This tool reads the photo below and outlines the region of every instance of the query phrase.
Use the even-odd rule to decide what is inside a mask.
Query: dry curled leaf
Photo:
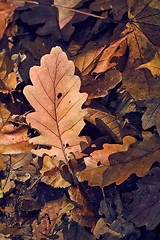
[[[83,118],[87,111],[82,109],[82,105],[85,101],[88,94],[79,92],[80,86],[80,81],[79,77],[74,75],[75,68],[73,62],[68,60],[66,55],[59,46],[51,49],[50,54],[43,56],[41,60],[41,66],[35,66],[31,68],[30,75],[33,86],[28,86],[24,88],[24,93],[26,97],[35,110],[35,112],[28,114],[26,118],[28,124],[31,124],[31,127],[37,129],[40,135],[31,139],[30,142],[34,144],[41,144],[50,146],[50,149],[40,148],[33,152],[41,157],[45,153],[51,156],[57,156],[57,159],[67,162],[67,154],[70,152],[81,151],[80,143],[86,141],[86,138],[78,136],[85,124]]]

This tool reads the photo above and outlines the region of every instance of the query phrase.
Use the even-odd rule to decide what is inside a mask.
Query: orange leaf
[[[28,123],[40,133],[40,136],[35,137],[30,140],[33,144],[41,144],[50,146],[50,149],[39,148],[33,152],[41,157],[45,153],[51,156],[57,156],[57,159],[67,162],[67,154],[70,152],[81,151],[80,142],[86,142],[86,137],[77,137],[85,124],[82,117],[86,114],[86,110],[82,110],[81,108],[87,97],[87,93],[79,93],[80,85],[80,81],[79,77],[74,75],[75,68],[73,62],[68,60],[66,55],[59,46],[51,49],[51,53],[42,57],[41,62],[41,66],[33,66],[30,71],[31,80],[34,85],[25,87],[24,92],[25,96],[36,111],[27,115],[26,119]]]

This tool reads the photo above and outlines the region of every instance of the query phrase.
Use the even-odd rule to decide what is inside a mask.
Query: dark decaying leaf
[[[142,117],[142,125],[144,130],[148,129],[155,125],[158,133],[159,133],[160,136],[160,98],[155,98],[151,100],[146,102],[147,109]]]
[[[137,227],[140,227],[146,225],[147,230],[151,230],[155,228],[160,222],[160,195],[159,191],[160,185],[159,180],[160,176],[160,172],[159,168],[154,168],[150,170],[150,171],[146,176],[138,181],[137,185],[138,187],[138,191],[134,191],[133,194],[133,202],[130,203],[128,207],[129,212],[129,216],[128,216],[131,221],[134,222]]]

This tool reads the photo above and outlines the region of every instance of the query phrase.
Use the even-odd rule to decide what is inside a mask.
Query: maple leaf
[[[96,150],[90,154],[91,156],[84,159],[86,165],[86,169],[85,169],[81,172],[79,172],[76,174],[80,182],[84,181],[88,181],[88,184],[91,186],[99,186],[103,187],[107,185],[104,177],[103,176],[110,164],[109,160],[109,156],[114,153],[121,151],[127,151],[129,145],[137,141],[136,140],[134,137],[127,136],[123,138],[123,144],[104,144],[102,150]]]
[[[160,17],[159,19],[160,10],[159,3],[153,0],[153,1],[148,0],[144,1],[139,1],[139,0],[135,2],[133,1],[128,1],[128,11],[129,21],[126,26],[129,29],[124,31],[124,34],[126,34],[126,31],[132,31],[132,33],[128,35],[129,56],[128,61],[124,70],[123,75],[123,82],[122,80],[123,85],[126,89],[136,100],[149,99],[159,96],[160,82],[152,76],[148,70],[139,68],[138,67],[151,60],[154,56],[157,50],[155,46],[159,46],[160,40],[159,36],[160,24]],[[132,76],[130,75],[132,71]],[[139,91],[136,90],[139,89]]]
[[[86,141],[86,137],[77,137],[85,124],[83,118],[86,113],[86,110],[82,110],[81,108],[87,97],[87,93],[79,93],[80,85],[80,81],[79,77],[74,75],[75,68],[73,62],[68,60],[66,55],[59,46],[51,49],[50,54],[43,56],[41,60],[41,66],[35,66],[31,68],[30,75],[33,86],[26,86],[24,89],[24,94],[35,110],[35,112],[28,114],[26,118],[28,124],[31,124],[31,127],[37,129],[40,135],[29,140],[34,144],[48,145],[52,148],[50,150],[42,148],[32,151],[41,157],[45,153],[51,156],[57,156],[57,159],[67,161],[67,154],[70,152],[81,151],[80,143]]]

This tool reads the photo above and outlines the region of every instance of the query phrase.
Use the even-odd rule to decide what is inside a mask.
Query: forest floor
[[[0,183],[0,239],[27,240],[53,239],[64,240],[160,240],[160,89],[160,3],[155,0],[111,0],[57,0],[17,1],[1,1],[0,1]]]

